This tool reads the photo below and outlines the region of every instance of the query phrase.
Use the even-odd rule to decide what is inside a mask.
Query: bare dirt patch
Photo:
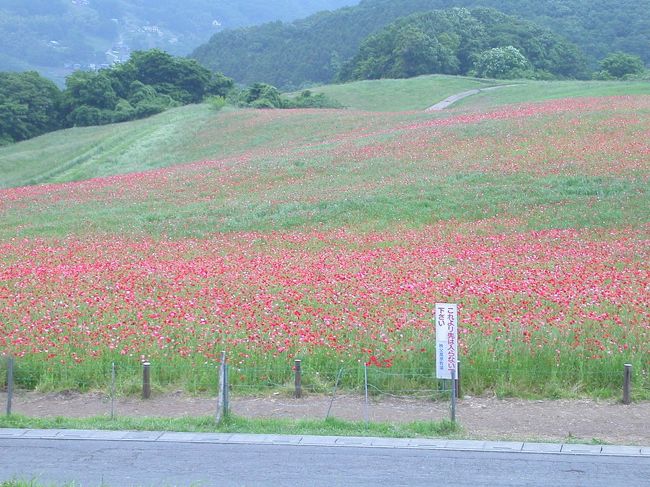
[[[482,439],[510,439],[560,442],[570,440],[590,442],[594,440],[617,444],[650,445],[650,402],[640,402],[626,406],[613,401],[575,400],[538,400],[500,399],[493,397],[470,397],[459,400],[457,418],[469,436]],[[71,392],[45,394],[33,392],[19,392],[13,399],[13,413],[34,417],[90,417],[110,414],[110,398],[98,393],[82,394]],[[331,396],[311,394],[297,400],[281,393],[264,396],[231,398],[232,412],[243,417],[300,419],[309,418],[322,419],[326,417],[331,401]],[[191,396],[178,392],[156,395],[148,400],[132,397],[120,398],[115,401],[115,415],[129,417],[166,417],[203,416],[214,414],[216,405],[215,398]],[[368,410],[369,420],[384,422],[406,422],[416,420],[440,420],[449,417],[449,403],[411,398],[386,397],[371,400]],[[363,397],[350,394],[341,394],[336,396],[331,406],[330,416],[348,420],[363,420],[366,414]],[[0,405],[6,404],[6,394],[0,392]]]

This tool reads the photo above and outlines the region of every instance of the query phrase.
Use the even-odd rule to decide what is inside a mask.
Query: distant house
[[[143,26],[142,29],[144,32],[149,33],[158,34],[156,35],[162,36],[163,34],[161,29],[156,25],[151,25],[153,26]]]

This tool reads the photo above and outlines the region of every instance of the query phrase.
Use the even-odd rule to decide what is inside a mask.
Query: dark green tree
[[[446,10],[427,12],[402,18],[366,39],[362,44],[357,55],[344,66],[339,76],[341,80],[388,78],[402,78],[425,74],[468,74],[472,71],[490,77],[530,76],[543,77],[585,77],[584,62],[577,48],[558,36],[527,21],[503,14],[495,10],[482,8],[470,10],[461,7]],[[476,59],[480,59],[479,69],[474,69]]]
[[[65,120],[67,125],[91,125],[118,122],[144,117],[159,113],[171,107],[200,102],[207,96],[225,96],[234,85],[233,81],[220,74],[211,72],[198,64],[195,60],[175,57],[161,50],[155,49],[147,51],[139,51],[134,53],[128,62],[96,72],[77,71],[67,78],[64,99]]]
[[[527,60],[517,48],[510,46],[489,49],[478,55],[475,63],[474,74],[479,77],[487,78],[506,79],[512,79],[526,76],[530,66]]]
[[[35,72],[26,72],[24,73],[0,73],[0,144],[28,139],[59,128],[61,123],[61,92],[54,83]]]
[[[283,108],[284,102],[278,89],[273,86],[263,83],[256,83],[244,90],[243,90],[240,96],[240,101],[242,105],[258,108]]]
[[[244,84],[264,81],[285,90],[296,90],[313,83],[327,83],[335,79],[341,68],[360,52],[364,41],[390,24],[408,15],[458,7],[475,9],[480,7],[497,9],[505,14],[522,18],[541,27],[533,32],[506,22],[490,35],[499,41],[489,45],[472,45],[470,40],[482,38],[474,30],[475,26],[462,20],[463,29],[448,29],[435,35],[439,43],[455,52],[460,64],[459,73],[467,73],[472,69],[474,60],[471,56],[491,48],[511,45],[523,53],[535,69],[535,78],[588,78],[597,67],[597,61],[613,50],[639,55],[648,66],[650,59],[650,18],[647,0],[619,0],[615,3],[602,0],[438,0],[362,0],[358,5],[333,12],[320,13],[293,23],[275,23],[219,32],[206,44],[197,48],[192,55],[203,64]],[[364,57],[362,71],[372,73],[382,72],[387,61],[382,55]]]
[[[614,78],[622,78],[628,75],[633,75],[642,73],[645,68],[643,62],[639,56],[628,54],[621,52],[616,52],[610,54],[600,62],[600,66],[603,72],[608,76]]]
[[[135,52],[131,61],[98,71],[76,71],[66,78],[66,86],[63,92],[53,83],[34,72],[18,73],[0,73],[0,145],[27,139],[43,133],[65,127],[94,125],[125,121],[149,116],[179,105],[198,102],[209,96],[225,97],[234,85],[233,81],[218,73],[212,73],[192,59],[174,57],[162,51],[154,50],[145,52]]]
[[[196,60],[192,59],[175,57],[158,49],[134,52],[122,71],[127,72],[132,70],[134,78],[147,85],[154,87],[158,93],[167,95],[181,104],[196,103],[202,101],[206,95],[225,95],[233,85],[233,81],[221,75],[215,75],[199,64]]]
[[[113,110],[119,99],[113,88],[110,72],[108,70],[99,72],[77,71],[70,75],[66,80],[66,89],[64,92],[66,102],[76,106],[82,105],[93,106],[100,109]]]
[[[417,27],[406,25],[397,35],[391,58],[395,61],[393,65],[387,74],[390,77],[411,77],[434,72],[450,74],[457,74],[459,62],[453,50],[448,47],[442,45],[436,36],[432,36]]]

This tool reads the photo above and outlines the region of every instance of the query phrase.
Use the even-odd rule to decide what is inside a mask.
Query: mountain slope
[[[342,80],[361,79],[406,78],[429,73],[470,75],[473,71],[480,72],[475,61],[494,48],[509,48],[516,55],[518,64],[513,68],[505,63],[483,62],[484,70],[480,77],[491,78],[523,77],[548,76],[567,78],[588,78],[583,58],[578,48],[548,30],[514,16],[509,16],[493,9],[480,8],[476,9],[452,8],[402,17],[377,33],[368,37],[362,43],[358,54],[343,67],[339,76]]]
[[[642,56],[646,63],[650,63],[650,17],[647,13],[650,9],[650,0],[623,0],[613,3],[602,0],[568,0],[561,2],[554,0],[521,0],[505,2],[501,0],[364,0],[358,6],[345,8],[329,13],[320,13],[290,24],[273,23],[256,27],[216,33],[208,43],[196,49],[192,55],[206,66],[224,73],[242,83],[264,81],[283,87],[299,87],[305,84],[328,82],[334,78],[342,64],[354,56],[363,39],[400,17],[414,13],[453,7],[489,7],[530,20],[563,36],[578,45],[587,55],[592,66],[608,52],[620,50]]]
[[[5,0],[0,5],[0,35],[3,41],[0,45],[0,71],[19,71],[34,69],[60,81],[76,65],[87,67],[91,64],[99,65],[123,58],[132,50],[158,47],[178,55],[184,55],[220,30],[276,20],[290,20],[302,17],[317,11],[337,8],[352,3],[356,0],[281,0],[271,3],[254,0],[246,0],[235,2],[215,2],[211,0],[186,0],[182,2],[166,0]]]

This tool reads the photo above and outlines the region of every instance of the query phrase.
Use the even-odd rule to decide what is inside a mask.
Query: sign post
[[[458,315],[457,304],[445,303],[436,303],[435,310],[436,336],[436,377],[439,379],[451,380],[452,402],[452,421],[455,420],[456,392],[456,381],[458,366]]]

